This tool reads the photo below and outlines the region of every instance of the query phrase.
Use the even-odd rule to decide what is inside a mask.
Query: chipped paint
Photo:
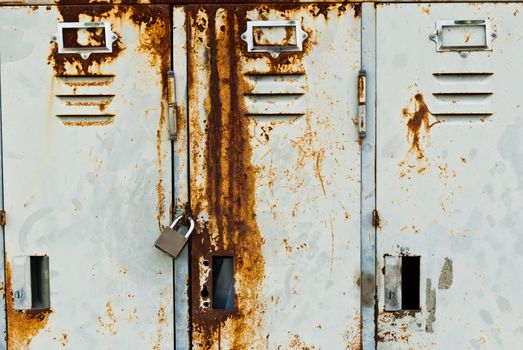
[[[105,314],[101,316],[98,316],[98,321],[99,325],[104,333],[107,331],[112,335],[117,335],[118,331],[115,329],[116,323],[117,322],[113,311],[112,302],[108,301],[105,306]]]
[[[430,278],[427,278],[426,283],[426,306],[427,316],[425,330],[429,333],[434,333],[433,324],[436,320],[435,314],[436,312],[436,290],[432,288],[432,282]]]
[[[453,282],[453,264],[451,259],[447,257],[446,257],[441,271],[440,274],[438,282],[438,289],[449,289],[451,286]]]

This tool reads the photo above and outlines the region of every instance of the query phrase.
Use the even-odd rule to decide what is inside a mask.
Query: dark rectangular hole
[[[402,310],[420,310],[420,256],[402,256],[401,278],[402,307],[401,305]]]
[[[49,275],[49,256],[30,256],[31,283],[32,309],[50,309],[50,298]]]
[[[212,307],[215,309],[219,309],[230,310],[234,309],[234,258],[229,256],[225,257],[214,256],[212,259],[212,279],[213,283],[212,288]]]

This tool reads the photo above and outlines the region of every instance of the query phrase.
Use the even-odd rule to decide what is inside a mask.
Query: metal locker
[[[192,349],[232,349],[319,348],[338,349],[360,346],[360,303],[359,280],[360,223],[359,216],[360,188],[360,150],[357,124],[358,112],[357,87],[360,64],[360,5],[334,4],[192,6],[188,7],[189,109],[190,169],[191,207],[198,223],[191,242]],[[225,297],[232,287],[234,292],[232,305]]]
[[[518,61],[523,52],[520,42],[522,38],[521,5],[517,4],[380,4],[377,8],[376,65],[377,69],[376,200],[381,223],[377,231],[377,286],[378,296],[377,349],[429,348],[434,349],[512,349],[520,347],[523,340],[521,321],[523,306],[519,291],[522,250],[520,213],[523,203],[521,192],[521,134],[520,87],[517,82],[523,72]],[[394,282],[406,306],[387,312],[388,294]],[[399,283],[390,277],[395,268],[387,262],[393,257],[401,258],[402,267],[396,273]]]
[[[4,6],[0,8],[0,47],[3,162],[3,200],[7,214],[5,241],[7,319],[7,340],[9,349],[103,349],[173,349],[173,262],[152,246],[161,228],[171,221],[171,145],[169,135],[165,77],[171,66],[171,10],[169,5],[127,6]],[[21,300],[23,288],[31,287],[33,298],[45,285],[45,267],[36,256],[46,255],[49,266],[50,308],[41,308],[45,303],[26,303],[15,308],[13,296]],[[28,268],[12,269],[14,257],[27,257]],[[14,283],[25,277],[25,284]]]

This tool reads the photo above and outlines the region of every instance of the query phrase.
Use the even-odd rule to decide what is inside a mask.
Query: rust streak
[[[403,117],[408,118],[407,125],[408,130],[407,134],[407,138],[411,145],[409,152],[416,152],[417,159],[424,159],[424,152],[421,144],[421,140],[423,136],[423,132],[428,133],[432,125],[429,122],[429,118],[430,112],[425,102],[422,94],[419,93],[414,96],[414,112],[410,112],[408,108],[403,109]]]
[[[202,256],[210,261],[213,254],[224,255],[233,255],[235,260],[235,309],[227,312],[203,308],[200,303],[200,286],[197,278],[193,284],[193,323],[194,341],[193,346],[204,349],[220,346],[221,338],[226,337],[234,349],[247,349],[256,341],[253,336],[261,321],[263,305],[257,296],[264,276],[264,258],[261,251],[263,241],[256,222],[255,205],[255,170],[251,163],[252,148],[250,142],[249,119],[245,117],[245,109],[242,98],[244,86],[239,76],[239,66],[238,61],[239,49],[238,20],[245,20],[246,16],[244,12],[231,10],[225,11],[211,6],[208,10],[209,20],[202,20],[197,9],[193,14],[194,19],[199,17],[199,31],[203,30],[208,36],[209,74],[209,112],[206,123],[205,146],[206,183],[203,198],[193,198],[194,208],[196,214],[208,206],[210,222],[199,220],[198,239],[193,239],[192,253],[195,260]],[[199,276],[199,264],[192,263],[193,276]],[[217,20],[226,22],[226,26],[218,25]],[[190,45],[201,45],[200,41],[193,41]],[[216,238],[211,246],[211,235]],[[212,294],[212,285],[208,289]],[[198,184],[194,184],[194,188],[198,188]]]

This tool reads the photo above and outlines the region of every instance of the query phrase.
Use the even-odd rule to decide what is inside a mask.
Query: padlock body
[[[162,230],[162,231],[155,243],[155,247],[174,258],[178,256],[185,246],[188,240],[174,229],[167,227]]]

